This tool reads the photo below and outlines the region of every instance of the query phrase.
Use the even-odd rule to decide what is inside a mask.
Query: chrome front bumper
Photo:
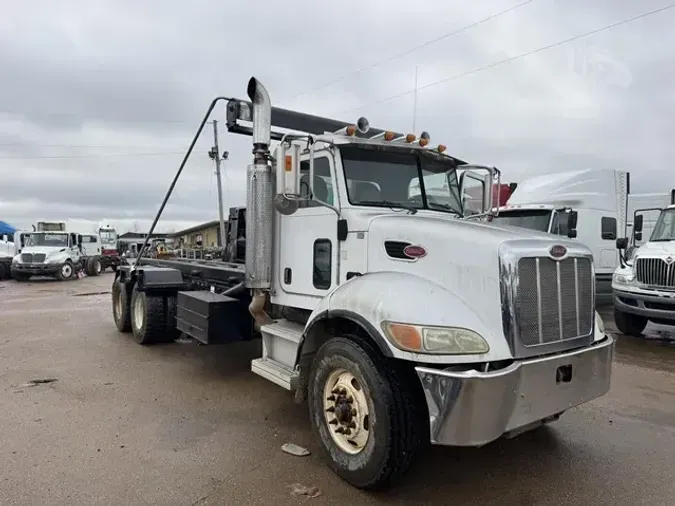
[[[566,410],[604,395],[609,390],[614,346],[614,339],[608,334],[604,340],[586,348],[566,353],[516,362],[503,369],[490,372],[441,370],[422,367],[415,367],[423,386],[430,417],[430,435],[432,444],[458,446],[480,446],[509,433],[516,433],[557,415]]]

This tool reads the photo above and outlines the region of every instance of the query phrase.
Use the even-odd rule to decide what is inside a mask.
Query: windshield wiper
[[[418,210],[417,208],[396,202],[383,200],[363,201],[363,200],[356,203],[362,205],[367,205],[384,206],[392,208],[398,208],[406,210],[411,214],[415,214]]]
[[[432,202],[426,202],[430,210],[433,206],[441,208],[450,211],[458,216],[462,216],[461,212],[456,209],[450,205],[449,204]]]

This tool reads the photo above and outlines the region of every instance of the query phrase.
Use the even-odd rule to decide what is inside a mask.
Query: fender
[[[316,324],[328,318],[342,317],[360,324],[373,339],[384,355],[415,362],[447,364],[496,361],[514,358],[501,329],[490,329],[460,295],[430,280],[408,273],[383,271],[355,277],[341,285],[323,299],[311,314],[305,327],[304,338],[308,335]],[[444,327],[462,327],[478,332],[490,345],[489,353],[466,355],[443,355],[421,354],[401,350],[391,344],[380,326],[385,321]]]

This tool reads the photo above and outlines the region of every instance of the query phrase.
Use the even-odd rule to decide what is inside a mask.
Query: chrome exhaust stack
[[[273,322],[264,310],[268,291],[271,287],[272,278],[274,207],[274,184],[273,171],[270,162],[271,126],[271,103],[267,89],[253,76],[248,82],[247,93],[253,106],[252,117],[253,163],[247,167],[246,228],[246,250],[245,279],[246,287],[253,290],[249,311],[255,320],[257,326]]]

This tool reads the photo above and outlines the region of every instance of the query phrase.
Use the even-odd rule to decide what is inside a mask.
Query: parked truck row
[[[494,187],[501,188],[498,169],[471,165],[447,153],[444,145],[431,146],[429,133],[407,134],[374,128],[362,117],[354,124],[272,107],[266,88],[252,77],[247,90],[249,100],[219,98],[212,102],[154,219],[151,234],[214,107],[224,99],[228,132],[252,136],[253,159],[247,170],[246,208],[231,212],[226,260],[151,259],[140,254],[134,265],[121,265],[112,286],[112,312],[116,327],[144,345],[172,341],[179,333],[207,345],[261,338],[261,354],[251,362],[252,371],[293,393],[294,401],[307,404],[311,425],[325,461],[340,476],[356,487],[370,489],[391,485],[406,472],[424,444],[480,446],[501,437],[511,437],[557,419],[568,409],[603,395],[609,390],[614,343],[595,310],[594,253],[580,241],[520,227],[500,226],[481,220],[492,213]],[[482,204],[469,210],[465,191],[475,182],[484,188]]]
[[[100,227],[97,234],[81,234],[68,231],[65,221],[38,221],[31,231],[17,231],[10,237],[6,234],[0,244],[0,278],[9,276],[18,281],[26,281],[35,276],[48,276],[63,280],[71,279],[81,270],[91,276],[97,276],[108,267],[115,269],[120,265],[120,256],[112,246],[116,241],[115,229],[111,227]]]

